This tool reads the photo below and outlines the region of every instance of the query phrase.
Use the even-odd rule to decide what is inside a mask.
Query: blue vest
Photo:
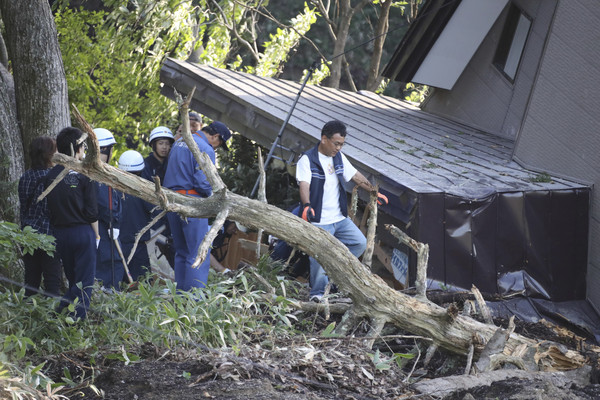
[[[311,175],[310,191],[309,196],[310,202],[315,214],[313,221],[317,223],[321,221],[321,216],[323,195],[323,191],[325,180],[325,173],[319,160],[318,143],[315,147],[303,153],[307,155],[310,163]],[[334,169],[339,181],[339,206],[342,213],[346,218],[348,214],[347,207],[347,197],[344,187],[345,181],[343,176],[344,172],[342,157],[339,151],[333,158]]]

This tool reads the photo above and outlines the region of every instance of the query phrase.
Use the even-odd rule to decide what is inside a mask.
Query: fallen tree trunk
[[[227,209],[229,218],[251,228],[260,229],[280,238],[319,261],[338,288],[351,299],[353,304],[344,319],[347,325],[358,319],[367,318],[379,331],[385,323],[390,323],[413,334],[428,337],[441,347],[458,354],[467,355],[471,346],[475,348],[475,354],[479,354],[496,330],[496,326],[483,323],[447,310],[427,300],[419,300],[392,289],[378,276],[373,274],[337,239],[323,230],[286,211],[265,203],[235,194],[218,182],[213,187],[221,188],[208,198],[189,197],[151,183],[146,180],[103,163],[86,161],[81,162],[62,154],[55,154],[54,161],[68,168],[86,175],[92,179],[109,185],[120,191],[136,196],[169,212],[175,212],[187,217],[213,217]],[[506,340],[505,353],[510,354],[517,349],[536,347],[536,341],[513,333]],[[214,166],[205,154],[198,157],[199,162],[209,179],[219,179]],[[98,147],[94,135],[90,133],[90,146]],[[338,328],[342,333],[349,327],[342,324]],[[379,332],[375,331],[370,336],[377,336]]]
[[[431,337],[445,349],[466,355],[470,344],[474,339],[476,348],[485,344],[497,328],[462,316],[450,317],[444,308],[429,302],[417,300],[394,290],[362,264],[344,245],[331,235],[294,215],[271,205],[235,194],[226,189],[215,192],[210,198],[198,198],[186,196],[164,188],[159,193],[155,192],[154,185],[146,180],[106,164],[87,165],[63,154],[56,154],[53,160],[69,169],[85,174],[94,180],[102,182],[126,193],[139,197],[148,202],[160,206],[170,212],[176,212],[186,216],[203,218],[216,216],[223,208],[229,209],[229,218],[251,228],[264,230],[317,259],[342,291],[353,300],[354,313],[359,317],[380,318],[415,334]],[[535,341],[513,334],[507,343],[511,348],[522,344],[533,345]]]

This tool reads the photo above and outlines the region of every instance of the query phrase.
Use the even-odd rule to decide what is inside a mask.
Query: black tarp
[[[409,235],[421,242],[429,244],[430,252],[428,276],[445,284],[469,289],[474,284],[481,292],[507,294],[513,292],[522,292],[528,296],[559,302],[585,299],[588,243],[588,228],[590,189],[493,193],[480,198],[472,199],[445,193],[420,194],[408,230]]]

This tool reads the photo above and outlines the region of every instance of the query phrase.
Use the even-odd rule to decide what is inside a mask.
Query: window
[[[522,56],[526,41],[532,22],[530,18],[526,15],[517,7],[511,3],[508,13],[505,24],[494,59],[494,64],[512,83],[514,81],[519,64]]]

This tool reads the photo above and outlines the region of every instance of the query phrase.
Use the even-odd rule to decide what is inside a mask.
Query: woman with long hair
[[[46,198],[37,203],[37,199],[44,189],[43,181],[53,164],[51,159],[56,152],[56,143],[53,138],[46,136],[41,136],[32,140],[29,151],[31,166],[20,178],[18,188],[20,204],[20,213],[21,227],[30,226],[40,234],[52,235],[50,224]],[[40,249],[36,249],[32,254],[24,254],[23,259],[25,267],[24,281],[26,286],[26,297],[39,292],[43,277],[44,292],[54,296],[60,295],[62,276],[61,262],[56,253],[51,255]]]

